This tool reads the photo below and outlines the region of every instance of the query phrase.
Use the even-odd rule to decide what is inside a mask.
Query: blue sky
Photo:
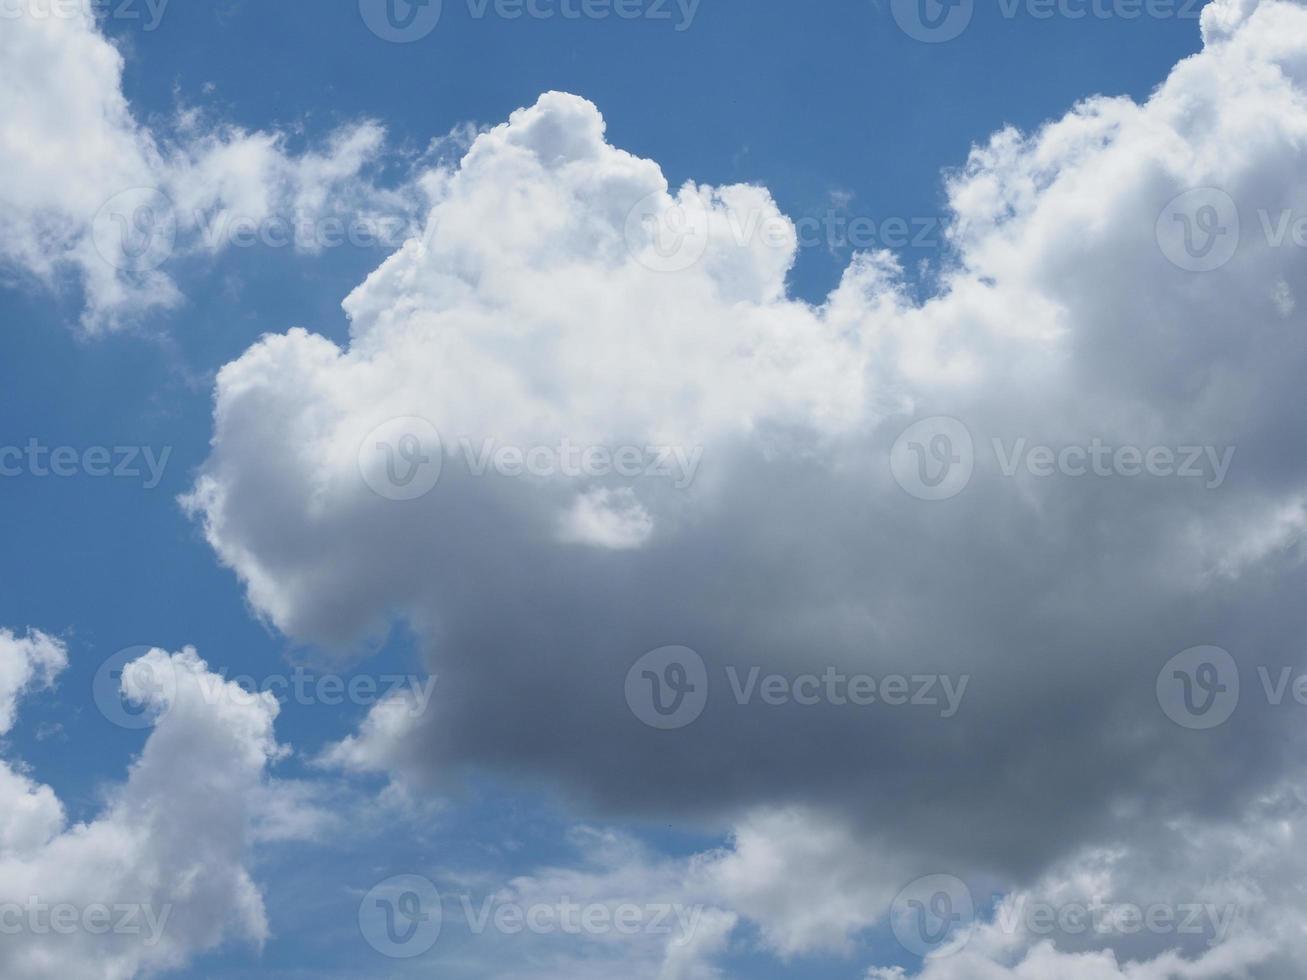
[[[282,133],[291,158],[323,145],[338,128],[371,119],[385,127],[387,151],[366,169],[374,188],[401,193],[430,144],[465,125],[494,127],[550,90],[590,99],[607,121],[607,142],[660,165],[669,182],[768,187],[780,212],[795,220],[830,212],[882,221],[942,222],[950,212],[942,175],[965,165],[970,149],[1008,125],[1030,134],[1098,93],[1145,101],[1177,63],[1203,49],[1194,18],[1039,18],[982,2],[960,38],[924,44],[897,27],[888,3],[842,0],[812,6],[769,0],[704,0],[685,31],[672,22],[471,17],[465,3],[447,0],[437,29],[415,44],[389,44],[369,32],[355,2],[171,0],[156,30],[113,17],[100,26],[126,59],[121,89],[137,122],[160,133],[179,134],[178,109],[198,110],[199,126]],[[394,622],[370,655],[323,649],[312,627],[298,635],[256,600],[180,503],[213,453],[216,374],[267,335],[300,326],[345,347],[351,340],[341,301],[387,259],[387,249],[346,246],[315,253],[264,247],[176,257],[167,268],[185,298],[110,332],[90,334],[79,323],[88,299],[76,270],[43,284],[16,272],[0,281],[0,445],[143,447],[169,456],[161,480],[37,476],[0,477],[0,626],[39,628],[65,642],[70,662],[55,688],[28,695],[4,750],[62,798],[72,822],[94,819],[151,734],[112,725],[91,696],[102,660],[125,647],[197,648],[213,670],[262,678],[300,663],[346,675],[428,674],[422,624]],[[276,778],[312,785],[316,806],[351,818],[324,831],[252,849],[251,871],[263,892],[272,934],[261,950],[234,940],[168,974],[196,978],[474,976],[551,963],[564,947],[487,943],[448,922],[439,943],[416,963],[386,959],[359,938],[360,896],[390,875],[422,874],[455,889],[461,875],[474,893],[541,869],[585,865],[587,844],[577,828],[613,828],[644,844],[656,864],[732,846],[730,804],[709,815],[620,802],[597,787],[591,796],[527,756],[498,768],[479,758],[395,811],[367,808],[388,783],[386,775],[336,777],[309,761],[363,724],[368,705],[291,704],[276,719],[277,738],[296,752],[275,765]],[[921,960],[896,945],[884,921],[854,930],[845,948],[781,955],[748,920],[713,962],[730,977],[865,977],[871,964],[917,971]],[[800,249],[788,282],[791,297],[819,304],[840,280],[854,250],[822,242]],[[936,237],[896,250],[911,295],[924,298],[937,290],[943,251]],[[972,884],[1001,880],[1006,869],[998,859],[966,865]],[[943,848],[938,869],[962,858]]]

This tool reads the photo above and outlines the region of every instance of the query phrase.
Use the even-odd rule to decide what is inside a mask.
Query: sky
[[[551,978],[952,980],[1293,978],[1301,961],[1303,622],[1302,291],[1307,228],[1307,11],[1290,0],[831,1],[811,9],[775,0],[338,0],[0,0],[0,844],[0,976],[22,978]]]

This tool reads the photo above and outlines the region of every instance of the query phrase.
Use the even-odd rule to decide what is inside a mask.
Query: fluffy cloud
[[[346,349],[301,329],[266,338],[219,373],[213,451],[188,502],[218,555],[243,579],[254,607],[296,639],[342,647],[377,637],[398,617],[420,631],[442,687],[421,719],[381,708],[334,761],[428,783],[480,766],[552,781],[595,810],[739,826],[736,849],[714,872],[778,953],[840,947],[913,876],[942,870],[1020,890],[1095,847],[1149,854],[1159,826],[1218,827],[1284,784],[1303,745],[1293,714],[1250,696],[1225,727],[1200,733],[1172,723],[1155,701],[1158,672],[1174,653],[1205,642],[1230,649],[1251,688],[1256,664],[1301,667],[1304,475],[1296,401],[1307,341],[1286,317],[1305,284],[1299,256],[1262,233],[1259,215],[1289,213],[1305,199],[1307,11],[1293,3],[1216,1],[1203,14],[1204,51],[1180,64],[1146,102],[1094,97],[1033,134],[1000,131],[947,180],[953,243],[930,299],[912,301],[889,254],[857,256],[832,295],[815,307],[786,293],[796,236],[762,187],[668,186],[657,165],[607,144],[600,112],[586,100],[553,92],[477,139],[458,168],[429,183],[438,195],[423,236],[409,241],[345,301],[353,329]],[[914,705],[772,704],[734,689],[755,668],[763,675],[940,675],[970,681],[956,714]],[[692,727],[666,732],[643,725],[622,698],[627,671],[644,652],[672,644],[691,646],[705,660],[710,697]],[[974,473],[962,492],[941,501],[889,464],[897,437],[913,422],[941,415],[959,420],[975,446]],[[1218,188],[1243,216],[1243,239],[1219,269],[1200,273],[1175,260],[1174,200],[1195,188]],[[783,870],[828,832],[871,876],[837,890],[862,912],[787,908]],[[1129,452],[1102,474],[1072,472],[1097,445],[1195,458],[1198,476],[1143,474]],[[1039,975],[1041,957],[1066,956],[1102,973],[1110,954],[1031,947],[1016,976]],[[780,817],[800,803],[836,829],[798,840]],[[1081,452],[1047,477],[1023,453],[1042,446]],[[657,462],[700,459],[688,483]]]
[[[236,936],[261,945],[269,933],[262,897],[248,870],[256,803],[272,790],[266,776],[267,765],[282,754],[272,731],[278,708],[271,696],[247,696],[211,672],[193,649],[170,655],[156,649],[124,668],[123,696],[158,715],[156,726],[125,782],[113,790],[101,815],[88,822],[70,825],[51,788],[34,783],[7,761],[0,765],[0,974],[25,980],[74,976],[120,980],[180,967],[198,953]],[[63,644],[35,631],[20,639],[7,631],[0,632],[0,704],[9,723],[16,698],[34,683],[51,681],[68,662]],[[176,683],[157,683],[165,675]]]
[[[282,134],[244,131],[184,109],[172,121],[153,130],[136,121],[122,91],[123,57],[98,29],[91,4],[63,4],[53,17],[32,9],[6,17],[0,44],[0,166],[6,177],[0,192],[0,262],[7,273],[34,278],[48,288],[61,288],[70,273],[85,294],[84,327],[94,331],[129,325],[147,312],[175,307],[183,298],[167,263],[175,255],[220,251],[242,236],[283,239],[312,252],[331,229],[313,226],[327,217],[365,222],[373,235],[393,233],[389,221],[406,222],[407,211],[396,210],[399,200],[360,177],[385,142],[382,128],[366,120],[331,134],[323,148],[294,156]]]

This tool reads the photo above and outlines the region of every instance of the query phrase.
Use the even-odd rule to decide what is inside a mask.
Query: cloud
[[[532,980],[561,980],[565,977],[602,978],[617,972],[643,980],[714,980],[724,975],[712,962],[726,950],[739,916],[713,903],[711,891],[703,887],[687,860],[661,857],[629,835],[610,829],[578,825],[569,832],[563,848],[577,855],[575,863],[541,867],[504,881],[483,873],[447,869],[441,879],[444,924],[441,943],[457,944],[464,934],[471,937],[467,946],[452,946],[445,951],[444,968],[480,977],[520,977]]]
[[[854,937],[883,919],[896,893],[905,881],[905,870],[888,849],[870,848],[854,833],[820,813],[794,809],[750,813],[734,830],[730,846],[695,858],[692,877],[702,882],[720,904],[759,926],[764,946],[785,959],[817,952],[852,953]]]
[[[92,332],[127,327],[151,312],[176,308],[184,299],[172,270],[174,257],[215,253],[242,241],[290,244],[310,252],[355,231],[343,227],[347,219],[377,238],[396,233],[408,220],[395,195],[372,185],[363,175],[382,149],[385,131],[369,120],[348,125],[328,136],[323,147],[294,155],[284,134],[247,131],[182,107],[173,118],[148,127],[137,121],[122,91],[123,57],[98,28],[91,4],[70,4],[56,16],[43,16],[34,8],[7,18],[0,42],[0,166],[6,177],[0,192],[0,269],[53,290],[64,288],[70,275],[84,295],[83,327]]]
[[[123,669],[123,696],[157,716],[155,727],[124,783],[113,789],[102,812],[92,821],[70,825],[52,790],[27,778],[9,762],[0,763],[0,974],[32,980],[73,976],[119,980],[185,966],[196,954],[238,937],[260,946],[269,936],[262,896],[250,873],[252,831],[263,795],[272,791],[266,768],[283,753],[272,733],[278,705],[270,696],[240,696],[189,648],[173,655],[155,649]],[[34,680],[50,682],[68,663],[64,644],[34,630],[21,640],[5,630],[0,635],[0,704],[11,704]],[[161,676],[175,677],[175,684],[158,685]]]
[[[1225,726],[1203,733],[1175,724],[1157,704],[1158,673],[1173,655],[1202,643],[1228,648],[1250,684],[1259,663],[1301,668],[1304,472],[1297,401],[1307,342],[1283,312],[1305,286],[1301,257],[1259,232],[1257,215],[1289,212],[1305,199],[1307,11],[1294,3],[1216,1],[1203,13],[1204,51],[1180,63],[1147,102],[1095,96],[1034,133],[998,132],[946,178],[952,241],[932,297],[912,299],[890,254],[859,254],[827,300],[814,306],[787,294],[796,238],[763,187],[669,186],[657,165],[608,144],[597,107],[555,92],[478,136],[458,167],[427,183],[437,197],[425,226],[347,298],[352,334],[345,348],[301,329],[263,339],[218,375],[212,452],[186,504],[262,615],[295,639],[339,648],[374,641],[398,618],[417,629],[441,687],[420,719],[379,712],[328,758],[426,785],[485,767],[562,788],[579,809],[741,830],[717,874],[781,954],[841,945],[913,876],[943,871],[1015,891],[1097,846],[1145,854],[1158,826],[1221,827],[1294,774],[1303,739],[1292,713],[1248,698]],[[829,925],[790,912],[779,872],[820,841],[795,840],[780,817],[801,805],[877,877],[840,887]],[[801,677],[969,679],[955,715],[913,703],[858,705],[821,693],[813,704],[739,696],[736,682],[753,671],[791,686]],[[647,727],[622,697],[628,671],[641,655],[674,644],[695,650],[710,684],[702,712],[688,728]],[[1185,268],[1182,218],[1218,217],[1213,236],[1234,233],[1228,213],[1175,210],[1194,190],[1233,202],[1245,232],[1219,269]],[[974,450],[964,486],[931,484],[928,472],[965,448],[961,438],[898,440],[910,425],[946,416]],[[653,464],[678,452],[702,460],[688,486]],[[1110,969],[1099,950],[1067,952],[1088,970]],[[423,420],[440,442],[394,427],[394,420]]]

